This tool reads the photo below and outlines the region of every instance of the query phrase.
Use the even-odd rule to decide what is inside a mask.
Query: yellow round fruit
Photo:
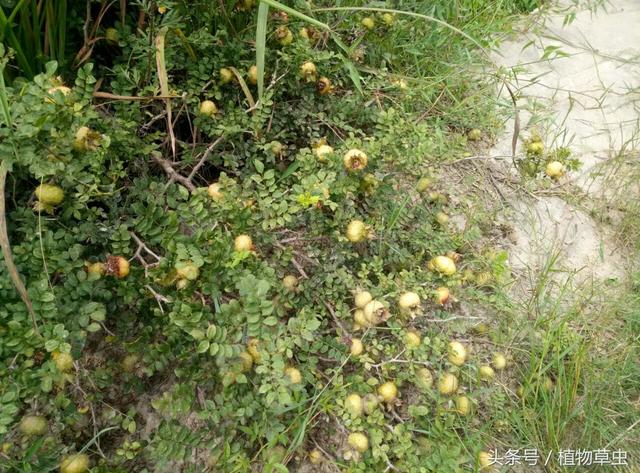
[[[369,30],[372,30],[374,27],[375,29],[375,22],[374,18],[370,17],[364,17],[361,22],[364,27]]]
[[[85,473],[89,468],[89,457],[84,454],[76,454],[65,457],[62,461],[60,467],[60,473]]]
[[[225,84],[229,83],[234,80],[235,75],[234,74],[231,69],[225,68],[221,68],[219,71],[219,76],[221,84]]]
[[[366,326],[371,327],[377,325],[383,321],[386,317],[386,309],[382,303],[373,299],[372,301],[365,306],[363,310],[364,314],[364,318],[366,322]]]
[[[405,347],[409,350],[419,347],[421,343],[421,338],[419,334],[417,332],[413,331],[407,331],[405,335]]]
[[[535,141],[530,143],[527,147],[527,152],[531,154],[537,155],[541,155],[542,154],[544,150],[544,146],[542,142],[538,141]]]
[[[356,293],[354,298],[355,302],[355,306],[360,309],[364,308],[368,303],[372,301],[373,298],[371,294],[367,291],[360,291]]]
[[[41,184],[35,189],[34,193],[36,197],[42,204],[54,206],[59,205],[64,199],[64,193],[63,189],[57,186],[48,184]]]
[[[200,105],[199,110],[200,114],[206,116],[211,117],[218,113],[218,109],[216,105],[213,101],[209,100],[205,100],[200,103]]]
[[[300,72],[302,77],[308,82],[316,82],[317,69],[314,63],[310,61],[307,61],[302,64],[300,68]]]
[[[468,139],[472,141],[477,141],[481,139],[482,138],[482,134],[481,130],[477,129],[473,129],[468,132]]]
[[[236,252],[245,251],[253,251],[253,244],[252,240],[250,236],[245,234],[241,234],[236,237],[234,241],[234,248]]]
[[[564,166],[561,162],[557,161],[552,161],[547,164],[545,170],[546,175],[553,179],[557,179],[563,176],[565,172]]]
[[[323,457],[322,453],[317,449],[315,449],[308,453],[309,462],[312,464],[318,464],[322,461]]]
[[[397,398],[398,392],[396,385],[392,382],[386,382],[378,387],[378,393],[382,398],[386,402],[391,403]]]
[[[296,368],[292,367],[289,367],[285,369],[285,373],[287,377],[288,377],[291,384],[297,384],[301,383],[302,379],[302,376],[300,371]]]
[[[223,199],[224,195],[224,194],[221,190],[221,185],[218,183],[211,183],[207,188],[207,193],[211,199],[215,201],[219,201]]]
[[[421,387],[425,389],[430,389],[433,385],[433,376],[431,371],[427,367],[423,367],[416,370],[417,384]]]
[[[258,73],[256,65],[252,65],[248,70],[247,79],[248,82],[253,85],[257,84]]]
[[[21,433],[26,436],[37,436],[42,435],[46,433],[48,429],[48,424],[46,418],[42,416],[31,415],[27,415],[22,418],[20,422],[18,427]]]
[[[286,26],[282,25],[276,29],[274,35],[278,43],[282,46],[286,46],[290,45],[293,41],[293,35],[290,29]]]
[[[438,389],[441,395],[450,395],[455,393],[458,389],[458,378],[454,374],[450,373],[444,373],[440,378],[438,384]]]
[[[115,44],[117,44],[119,40],[119,34],[118,30],[112,27],[105,29],[105,37],[108,42]]]
[[[492,366],[486,365],[484,365],[479,368],[479,376],[481,380],[485,381],[489,381],[493,379],[495,375],[494,369],[490,367]]]
[[[68,353],[63,353],[54,351],[51,356],[52,356],[55,365],[58,370],[63,373],[70,372],[73,368],[73,363],[74,361],[72,356]]]
[[[369,446],[369,442],[367,436],[362,433],[357,432],[349,434],[348,439],[348,445],[352,448],[358,452],[363,453],[367,450]]]
[[[313,152],[319,162],[326,162],[327,160],[327,156],[331,155],[334,151],[334,149],[330,146],[326,144],[321,144],[313,149]]]
[[[344,166],[347,171],[356,171],[364,169],[368,163],[368,158],[366,154],[362,151],[354,148],[349,150],[345,154],[343,158],[343,162]]]
[[[366,319],[364,314],[364,310],[360,309],[357,309],[354,313],[354,322],[360,326],[365,327],[369,326],[368,320]]]
[[[492,458],[493,458],[491,454],[489,452],[481,451],[478,455],[478,464],[480,468],[480,470],[486,471],[492,469],[492,465],[493,463]]]
[[[413,292],[406,292],[401,295],[398,303],[401,311],[410,311],[416,308],[420,305],[420,299],[419,295]]]
[[[129,274],[130,270],[130,265],[129,261],[125,258],[121,256],[109,256],[107,259],[105,273],[114,276],[119,279],[125,278]]]
[[[425,192],[430,186],[432,182],[430,178],[426,177],[421,177],[416,185],[416,190],[421,193]]]
[[[105,264],[100,262],[94,262],[96,263],[89,264],[87,267],[87,273],[90,274],[94,274],[100,276],[104,274],[105,274],[106,268]]]
[[[446,213],[442,212],[438,212],[436,215],[436,220],[441,226],[445,226],[447,225],[449,221],[449,217]]]
[[[451,341],[448,346],[448,358],[451,363],[457,366],[461,366],[465,363],[467,356],[467,351],[465,347],[461,343],[456,341]]]
[[[346,232],[346,236],[349,241],[353,243],[357,243],[362,241],[368,237],[369,232],[367,227],[362,220],[352,220],[347,226]]]
[[[455,400],[456,412],[460,415],[465,416],[469,414],[471,408],[471,404],[469,400],[466,396],[458,396]]]
[[[445,256],[437,256],[432,260],[434,269],[438,272],[446,276],[450,276],[456,273],[456,268],[455,263],[451,257]]]
[[[357,356],[361,355],[364,349],[364,348],[363,344],[361,340],[357,338],[353,338],[352,340],[351,338],[350,353],[353,356]]]
[[[299,281],[297,277],[293,275],[286,275],[282,280],[282,284],[285,290],[290,292],[294,292],[297,288]]]
[[[359,395],[354,393],[346,397],[345,404],[345,408],[352,416],[357,417],[362,415],[364,407],[363,400]]]
[[[492,359],[493,366],[496,370],[500,370],[504,369],[507,365],[507,361],[505,356],[501,353],[495,353],[493,356],[493,361]]]
[[[446,287],[438,287],[436,290],[436,302],[441,305],[443,305],[449,300],[450,296],[450,292],[448,288]]]
[[[385,24],[385,25],[390,26],[394,23],[395,19],[395,15],[387,12],[382,15],[382,19]]]

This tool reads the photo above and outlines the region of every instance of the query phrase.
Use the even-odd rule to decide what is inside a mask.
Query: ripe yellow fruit
[[[257,67],[256,65],[252,65],[248,70],[247,79],[248,82],[253,85],[257,84],[257,78],[258,74]]]
[[[464,416],[468,415],[470,413],[471,405],[471,404],[469,400],[466,396],[460,396],[455,399],[456,412],[461,415]]]
[[[352,416],[357,417],[362,415],[364,408],[364,404],[362,398],[357,394],[353,393],[348,396],[345,401],[345,408]]]
[[[207,193],[211,199],[215,201],[219,201],[223,199],[224,195],[224,194],[221,190],[221,185],[218,183],[211,183],[207,188]]]
[[[90,128],[82,125],[76,132],[73,144],[73,150],[80,152],[91,151],[95,150],[99,146],[102,136],[100,133],[90,129]]]
[[[362,433],[357,432],[349,434],[348,439],[348,445],[352,448],[358,452],[363,453],[367,450],[369,446],[369,442],[367,436]]]
[[[364,315],[364,310],[360,309],[357,309],[354,313],[354,322],[361,327],[366,327],[370,325]]]
[[[297,277],[293,275],[286,275],[282,280],[283,287],[284,287],[286,291],[292,292],[296,290],[299,283],[299,281]]]
[[[314,63],[310,61],[307,61],[302,64],[300,68],[301,76],[308,82],[315,82],[317,74],[317,69]]]
[[[73,363],[74,361],[72,356],[68,353],[63,353],[54,351],[51,356],[52,356],[55,365],[58,370],[63,373],[70,372],[73,368]]]
[[[390,403],[394,401],[397,397],[398,391],[395,383],[391,382],[386,382],[378,387],[378,393],[382,398],[385,402]]]
[[[531,154],[538,155],[542,155],[542,154],[544,150],[544,146],[542,142],[538,141],[535,141],[530,143],[527,147],[527,152]]]
[[[216,105],[213,101],[209,100],[205,100],[201,102],[199,109],[200,114],[206,116],[211,117],[218,113],[218,109]]]
[[[234,74],[230,69],[226,68],[221,68],[219,71],[220,83],[225,84],[229,83],[234,80],[235,75]]]
[[[22,418],[18,427],[21,433],[26,436],[37,436],[42,435],[46,433],[48,429],[48,424],[46,418],[42,416],[29,415]]]
[[[448,358],[451,363],[457,366],[461,366],[465,363],[467,356],[467,351],[465,347],[461,343],[456,341],[451,341],[448,346]]]
[[[477,129],[473,129],[468,132],[468,139],[472,141],[477,141],[481,139],[482,138],[482,134],[481,130]]]
[[[419,347],[421,343],[421,338],[420,336],[417,332],[413,331],[407,331],[405,335],[405,347],[410,350]]]
[[[443,305],[449,300],[450,296],[450,292],[448,288],[446,287],[438,287],[436,290],[436,300],[438,304]]]
[[[287,377],[288,377],[291,384],[297,384],[301,383],[302,379],[302,376],[300,371],[296,368],[292,367],[289,367],[285,369],[285,373]]]
[[[564,166],[561,162],[557,161],[550,161],[546,166],[545,171],[546,175],[553,179],[557,179],[563,176],[565,172]]]
[[[60,467],[60,473],[84,473],[88,471],[89,465],[89,457],[84,454],[75,454],[65,457],[62,461]]]
[[[494,369],[487,365],[484,365],[479,368],[479,376],[481,380],[485,381],[489,381],[493,379],[495,375]]]
[[[421,387],[425,389],[430,389],[433,385],[433,376],[431,371],[428,368],[424,367],[423,368],[419,368],[416,372],[417,384]]]
[[[355,294],[354,300],[355,298],[355,305],[356,307],[361,309],[365,307],[368,303],[372,301],[373,298],[371,294],[367,291],[360,291]]]
[[[441,226],[445,226],[447,225],[449,221],[449,217],[446,213],[442,212],[438,212],[436,215],[436,220]]]
[[[455,393],[458,389],[458,378],[454,374],[450,373],[444,373],[440,378],[438,384],[438,389],[441,395],[450,395]]]
[[[322,461],[323,457],[321,452],[317,449],[313,449],[308,455],[310,463],[314,464],[318,464]]]
[[[128,260],[121,256],[108,256],[106,264],[106,274],[114,276],[120,279],[124,278],[129,275],[130,269],[130,264]]]
[[[234,248],[236,252],[245,251],[253,251],[253,244],[252,240],[250,236],[245,234],[241,234],[236,237],[234,241]]]
[[[368,227],[360,220],[352,220],[347,226],[346,232],[346,236],[349,241],[353,243],[357,243],[362,241],[368,237],[369,233]]]
[[[87,273],[90,274],[94,274],[100,276],[104,274],[105,274],[106,268],[105,264],[100,262],[96,262],[96,263],[89,264],[87,267]]]
[[[362,151],[354,148],[347,151],[343,158],[343,164],[347,171],[356,171],[364,169],[368,163],[368,158],[366,154]]]
[[[493,359],[492,361],[493,365],[496,370],[501,370],[505,368],[507,364],[507,361],[505,356],[501,353],[496,353],[493,355]]]
[[[367,17],[363,18],[361,23],[366,29],[371,30],[374,28],[375,28],[375,22],[374,18],[370,17]]]
[[[251,356],[253,359],[254,363],[259,363],[261,360],[261,355],[259,351],[259,346],[260,342],[257,338],[252,338],[248,340],[247,347],[247,351]]]
[[[377,325],[386,319],[387,311],[385,307],[381,302],[375,300],[371,300],[363,309],[364,317],[367,326],[371,327]]]
[[[274,35],[278,43],[282,46],[286,46],[290,45],[293,41],[293,34],[287,26],[283,25],[277,28]]]
[[[385,24],[385,25],[390,26],[394,23],[395,19],[395,15],[390,13],[385,13],[382,15],[382,19]]]
[[[321,77],[316,84],[316,88],[317,92],[321,95],[326,95],[330,94],[333,90],[333,86],[332,85],[331,80],[326,77]]]
[[[492,461],[492,456],[489,452],[481,451],[478,455],[478,464],[480,468],[480,470],[482,470],[486,471],[492,469],[493,459]]]
[[[326,162],[327,160],[327,156],[328,156],[334,152],[334,149],[330,146],[326,144],[322,144],[314,148],[313,151],[314,154],[317,158],[319,162]]]
[[[416,185],[416,190],[421,193],[425,192],[430,186],[432,182],[430,178],[426,177],[421,177]]]
[[[253,358],[250,353],[246,352],[241,352],[239,355],[241,366],[241,371],[244,372],[250,371],[253,365]]]
[[[363,344],[361,340],[357,338],[353,338],[352,340],[351,338],[350,354],[353,356],[358,356],[363,353],[364,348]]]
[[[54,206],[59,205],[64,199],[64,193],[63,189],[57,186],[48,184],[41,184],[35,189],[34,193],[36,197],[42,204]]]
[[[419,295],[413,292],[406,292],[400,295],[398,305],[399,303],[400,310],[405,312],[410,311],[416,308],[420,305],[420,299]]]
[[[436,271],[446,276],[450,276],[456,273],[456,268],[455,263],[451,257],[445,256],[436,256],[432,261],[433,267]]]
[[[115,44],[117,44],[119,40],[119,34],[118,30],[112,27],[105,29],[105,37],[108,42]]]

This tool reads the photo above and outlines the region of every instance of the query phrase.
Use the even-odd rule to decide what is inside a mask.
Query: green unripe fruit
[[[48,184],[42,184],[36,188],[34,192],[36,196],[40,203],[47,205],[55,206],[60,204],[64,199],[64,193],[63,189],[57,186]]]

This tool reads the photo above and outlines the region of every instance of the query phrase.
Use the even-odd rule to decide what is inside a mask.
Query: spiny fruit
[[[231,69],[225,68],[221,68],[219,71],[219,76],[221,84],[225,84],[229,83],[234,80],[234,74]]]
[[[371,294],[367,291],[360,291],[355,294],[354,300],[355,302],[355,306],[358,308],[364,308],[373,298]]]
[[[47,184],[42,184],[35,188],[34,193],[37,199],[43,204],[52,206],[56,206],[60,204],[64,199],[64,193],[63,189],[58,186]]]
[[[416,190],[421,193],[425,192],[430,186],[432,182],[430,178],[426,177],[421,177],[418,181],[416,185]]]
[[[397,397],[398,392],[397,387],[394,382],[386,382],[378,387],[378,393],[385,402],[390,403],[394,401]]]
[[[292,367],[289,367],[285,369],[285,375],[288,377],[291,384],[297,384],[301,383],[302,379],[302,376],[300,371],[296,368]]]
[[[390,26],[394,23],[395,19],[395,15],[387,12],[382,15],[382,20],[385,25]]]
[[[482,138],[482,134],[481,130],[477,129],[473,129],[468,132],[468,139],[472,141],[477,141],[481,139]]]
[[[326,77],[322,77],[317,81],[316,85],[316,89],[320,95],[326,95],[330,94],[333,90],[333,86],[332,85],[331,80]]]
[[[449,217],[446,213],[442,212],[438,212],[436,215],[436,221],[443,227],[447,225],[449,221]]]
[[[428,389],[432,387],[433,383],[433,376],[430,370],[425,367],[423,367],[416,370],[416,375],[417,383],[421,388]]]
[[[317,158],[319,162],[326,162],[327,160],[327,156],[333,153],[334,149],[330,146],[326,144],[321,144],[313,148],[313,152],[314,154]]]
[[[565,172],[564,166],[561,162],[557,161],[552,161],[547,164],[545,170],[546,175],[553,179],[557,179],[563,176]]]
[[[370,17],[364,17],[361,22],[364,27],[369,30],[372,30],[374,27],[375,29],[375,22],[374,18]]]
[[[51,356],[57,369],[61,372],[64,373],[71,371],[73,368],[73,362],[74,362],[73,358],[69,353],[59,352],[54,351]]]
[[[357,417],[362,415],[364,407],[363,400],[358,394],[353,393],[348,395],[345,401],[345,408],[352,416]]]
[[[199,268],[191,262],[187,262],[180,265],[180,267],[175,269],[179,278],[184,279],[191,281],[196,280],[199,275]]]
[[[489,452],[481,451],[478,455],[478,464],[480,468],[480,470],[487,471],[491,469],[492,469],[492,463],[493,465],[492,456]]]
[[[42,435],[46,433],[48,429],[48,424],[46,418],[42,416],[31,415],[27,415],[22,418],[18,427],[21,433],[26,436],[37,436]]]
[[[307,61],[302,64],[300,68],[300,72],[302,77],[308,82],[315,82],[317,74],[317,69],[314,63],[310,61]]]
[[[494,369],[487,365],[484,365],[479,368],[479,376],[481,380],[485,381],[489,381],[493,379],[495,375]]]
[[[91,274],[99,276],[105,274],[106,268],[105,264],[101,262],[94,262],[96,263],[92,263],[88,264],[86,270],[88,274]]]
[[[315,449],[310,452],[309,452],[308,456],[310,463],[315,464],[319,464],[322,460],[323,456],[319,449]]]
[[[350,350],[350,354],[353,356],[358,356],[362,353],[364,349],[363,344],[361,340],[357,338],[352,338],[351,341]]]
[[[366,154],[362,151],[358,149],[353,148],[348,151],[344,156],[343,161],[344,166],[347,171],[358,171],[363,169],[367,166],[368,162],[368,158]]]
[[[221,190],[221,186],[220,184],[216,182],[209,185],[207,189],[207,193],[211,199],[215,201],[219,201],[223,199],[224,195],[224,194]]]
[[[209,100],[205,100],[200,103],[199,112],[202,115],[210,117],[217,115],[218,109],[216,105],[213,101]]]
[[[438,272],[446,276],[450,276],[456,273],[456,268],[455,263],[451,257],[445,256],[437,256],[431,261],[434,269]]]
[[[250,84],[255,85],[257,84],[258,72],[257,67],[256,65],[252,65],[249,69],[247,75],[247,80]]]
[[[450,292],[448,288],[446,287],[438,287],[436,290],[436,302],[441,305],[443,305],[449,300],[450,296]]]
[[[469,399],[465,396],[458,396],[455,400],[456,412],[461,415],[464,416],[468,415],[470,412],[471,405]]]
[[[398,303],[401,311],[405,312],[409,312],[417,308],[420,304],[420,299],[419,295],[414,292],[404,292],[399,298]]]
[[[294,292],[297,288],[299,281],[297,277],[293,275],[286,275],[282,280],[282,284],[285,290],[290,292]]]
[[[527,145],[527,152],[534,155],[542,155],[542,154],[544,150],[544,146],[542,142],[540,141],[533,141]]]
[[[236,252],[245,251],[253,251],[253,244],[252,240],[250,236],[245,234],[241,234],[236,237],[234,241],[234,248]]]
[[[421,337],[416,331],[410,330],[406,332],[405,337],[405,347],[410,350],[419,347],[421,343]]]
[[[60,473],[84,473],[88,471],[89,465],[89,457],[84,454],[74,454],[64,458],[61,463],[60,468]]]
[[[290,29],[287,26],[283,25],[277,28],[274,35],[278,43],[282,46],[286,46],[290,45],[293,41],[293,35]]]
[[[367,225],[365,225],[363,221],[359,220],[352,220],[347,226],[346,232],[346,236],[349,241],[353,243],[357,243],[362,241],[369,237],[369,230]]]
[[[450,373],[444,373],[440,378],[438,384],[438,389],[441,395],[450,395],[458,391],[458,378],[454,374]]]
[[[128,260],[121,256],[109,256],[107,259],[105,273],[116,277],[120,279],[125,278],[129,274],[130,270],[130,264]]]
[[[507,362],[506,358],[503,354],[498,352],[493,355],[493,361],[492,359],[493,367],[497,370],[501,370],[505,368],[507,364]]]
[[[365,434],[358,432],[349,434],[347,441],[349,446],[358,452],[363,453],[367,450],[369,446],[369,442],[367,437]]]
[[[448,346],[448,358],[451,363],[457,366],[461,366],[465,363],[467,356],[467,351],[465,347],[461,343],[456,341],[451,341]]]

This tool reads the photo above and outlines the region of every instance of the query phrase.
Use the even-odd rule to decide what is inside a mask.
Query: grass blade
[[[257,76],[258,98],[259,102],[262,98],[264,89],[264,74],[265,66],[266,44],[266,35],[268,19],[269,5],[261,0],[259,7],[257,19],[256,34],[256,56]]]
[[[168,98],[170,94],[168,80],[168,76],[166,68],[165,53],[165,38],[168,30],[166,26],[159,31],[155,43],[156,49],[156,59],[158,78],[160,84],[161,94]],[[165,99],[167,115],[167,126],[170,137],[172,152],[174,157],[176,154],[176,140],[172,123],[172,117],[171,98]]]

